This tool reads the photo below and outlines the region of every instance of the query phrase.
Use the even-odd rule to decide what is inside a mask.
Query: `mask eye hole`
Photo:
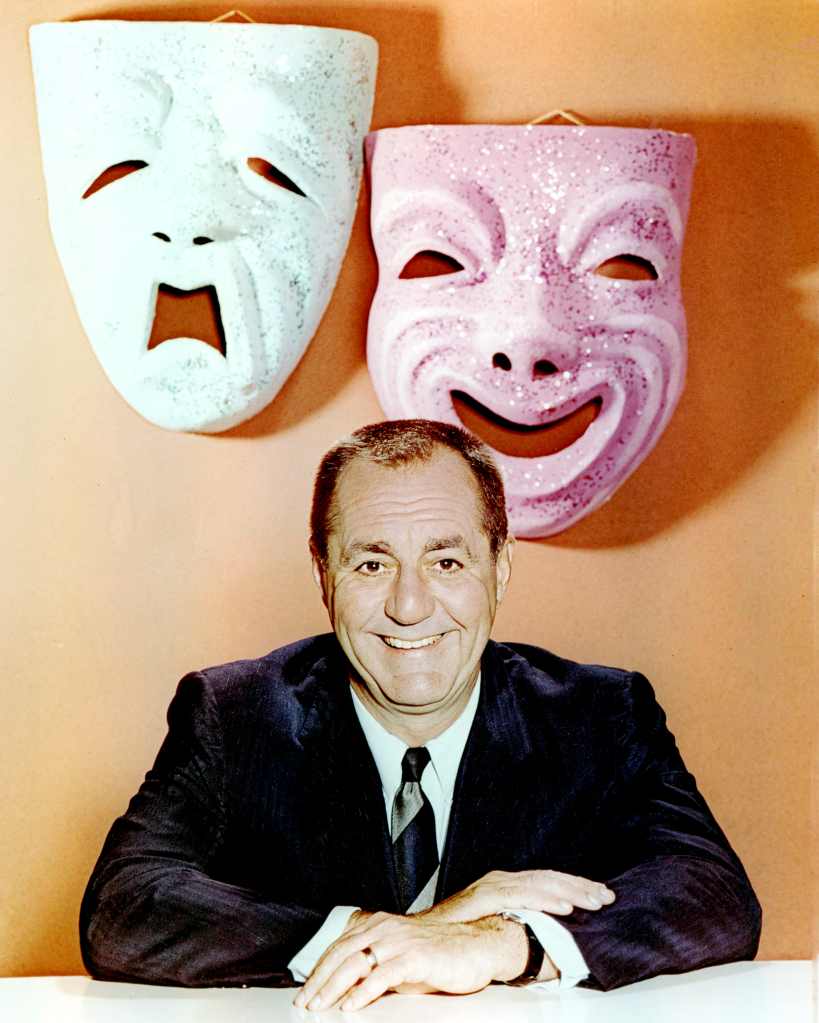
[[[657,280],[658,273],[655,267],[648,259],[629,253],[623,253],[610,258],[601,263],[594,271],[596,275],[606,277],[611,279],[641,281],[652,280]]]
[[[415,254],[404,266],[399,275],[399,279],[406,279],[425,278],[448,275],[462,271],[464,267],[457,259],[435,250],[424,250]]]
[[[127,160],[108,167],[91,183],[81,197],[86,199],[104,187],[128,175],[149,166],[146,162],[141,160]]]
[[[249,169],[271,183],[302,197],[307,197],[296,183],[270,162],[260,157],[249,157],[246,162]]]

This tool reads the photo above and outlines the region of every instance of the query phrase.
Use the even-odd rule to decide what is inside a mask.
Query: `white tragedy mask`
[[[376,41],[356,32],[293,25],[92,21],[34,26],[30,37],[51,228],[82,324],[113,387],[147,420],[170,429],[218,433],[253,416],[273,399],[307,347],[334,289],[352,224],[360,178],[362,142],[371,115],[377,54]],[[148,348],[158,300],[164,295],[207,295],[220,323],[220,348],[180,335]]]

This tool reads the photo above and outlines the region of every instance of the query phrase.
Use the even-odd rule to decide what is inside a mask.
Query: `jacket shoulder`
[[[494,661],[508,677],[527,678],[534,687],[546,690],[567,689],[579,686],[602,686],[616,689],[630,686],[635,678],[643,678],[638,673],[624,669],[592,663],[577,662],[560,656],[550,651],[533,645],[513,642],[504,643],[490,642],[489,649]]]
[[[346,685],[346,672],[343,666],[343,655],[333,633],[306,638],[276,649],[259,658],[239,660],[191,672],[181,680],[174,703],[205,704],[226,729],[232,725],[255,723],[297,729],[307,714],[318,692]]]
[[[627,758],[632,768],[642,762],[649,747],[662,748],[668,755],[676,757],[674,736],[668,729],[665,714],[649,681],[641,673],[603,665],[572,661],[532,645],[510,643],[493,645],[495,672],[501,687],[507,685],[532,715],[547,714],[577,734],[588,733],[588,740],[600,749],[624,749],[629,751]]]

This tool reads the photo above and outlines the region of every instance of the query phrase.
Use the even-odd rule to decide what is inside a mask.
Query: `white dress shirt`
[[[434,812],[439,861],[442,855],[447,832],[454,788],[460,762],[478,705],[480,690],[480,675],[464,711],[443,733],[425,743],[431,757],[421,777],[421,786]],[[573,987],[589,975],[587,965],[570,932],[552,916],[539,911],[515,909],[508,911],[509,915],[529,925],[559,972],[559,981],[540,982],[545,985],[558,983],[561,988]],[[380,776],[388,825],[391,818],[393,800],[402,780],[401,762],[408,747],[403,741],[385,729],[366,708],[355,692],[351,690],[354,708]],[[296,981],[305,981],[324,952],[342,933],[352,913],[361,907],[337,906],[329,913],[322,926],[304,947],[293,957],[288,966]]]

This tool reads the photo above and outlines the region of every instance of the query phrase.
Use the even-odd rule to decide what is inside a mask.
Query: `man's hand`
[[[340,938],[326,950],[296,998],[295,1005],[313,1010],[330,1008],[339,1004],[343,1010],[360,1009],[390,989],[406,993],[444,992],[467,993],[480,990],[494,980],[507,982],[522,974],[529,952],[522,925],[498,917],[503,910],[528,909],[559,915],[570,914],[575,907],[596,910],[614,901],[615,894],[603,884],[580,877],[548,870],[531,870],[519,872],[492,871],[471,885],[428,910],[410,917],[356,910]],[[547,954],[540,980],[558,976]]]
[[[294,1001],[294,1005],[312,1010],[327,1009],[339,1004],[342,1010],[359,1010],[389,990],[407,993],[447,992],[452,993],[470,993],[482,989],[494,980],[507,981],[519,976],[526,964],[528,949],[523,927],[518,923],[493,916],[467,922],[435,921],[418,916],[401,916],[384,913],[367,914],[357,913],[348,929],[324,954]]]
[[[615,901],[615,894],[603,884],[581,877],[549,870],[532,870],[509,872],[497,870],[490,872],[466,888],[418,915],[422,919],[438,922],[462,922],[496,914],[505,910],[526,909],[544,912],[555,915],[567,915],[577,908],[596,910]]]

